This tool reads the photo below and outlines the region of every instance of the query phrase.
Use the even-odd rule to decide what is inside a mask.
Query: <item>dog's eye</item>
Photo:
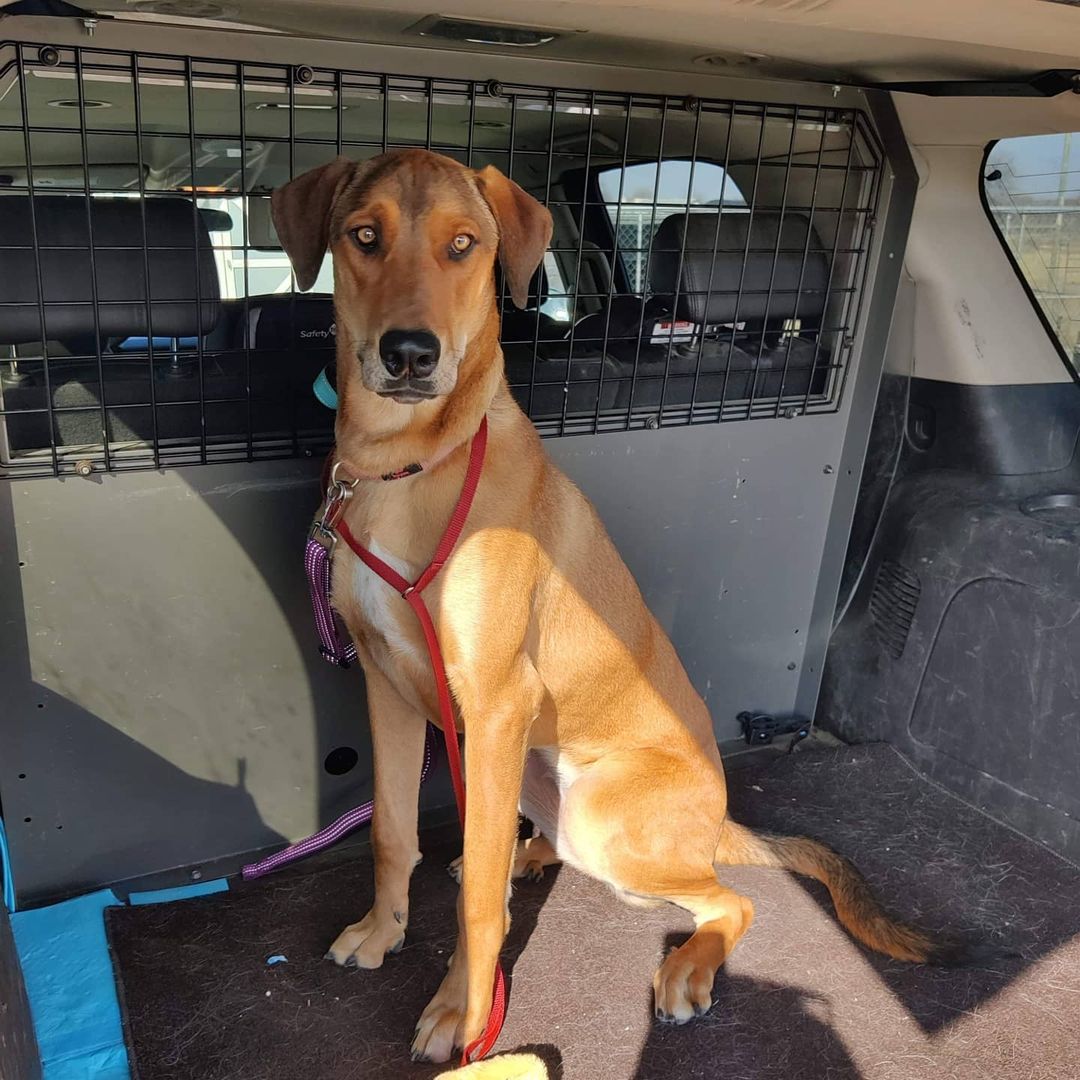
[[[474,237],[463,233],[454,237],[451,243],[450,252],[451,256],[462,256],[470,250],[474,243]]]
[[[352,234],[355,241],[362,250],[371,251],[377,246],[378,240],[378,235],[375,229],[370,226],[363,226],[352,230]]]

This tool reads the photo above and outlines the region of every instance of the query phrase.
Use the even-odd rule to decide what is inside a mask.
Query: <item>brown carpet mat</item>
[[[724,880],[756,902],[757,919],[716,980],[714,1007],[706,1017],[679,1029],[658,1024],[651,1017],[651,975],[667,947],[684,939],[691,925],[686,914],[669,907],[645,911],[626,907],[604,887],[565,868],[515,890],[514,924],[503,958],[512,982],[509,1016],[498,1049],[533,1047],[563,1080],[794,1080],[908,1080],[998,1078],[1064,1080],[1080,1075],[1080,871],[932,785],[887,746],[832,749],[808,747],[791,756],[728,770],[734,816],[750,825],[817,836],[856,860],[890,907],[926,929],[1009,944],[1019,955],[974,969],[947,972],[876,958],[853,943],[835,922],[823,889],[781,872],[741,867],[723,873]],[[407,946],[375,973],[340,969],[321,959],[338,930],[364,913],[372,896],[369,862],[332,856],[222,894],[166,905],[112,909],[108,924],[134,1080],[426,1080],[439,1070],[410,1063],[407,1045],[416,1019],[440,981],[453,938],[455,886],[443,868],[456,849],[452,832],[426,836],[425,861],[415,874]],[[275,953],[288,962],[266,965]]]

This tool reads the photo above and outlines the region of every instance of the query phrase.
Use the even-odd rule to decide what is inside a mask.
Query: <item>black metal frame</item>
[[[516,178],[515,163],[538,164],[544,178],[531,186],[558,218],[553,251],[560,264],[574,267],[567,300],[575,315],[562,338],[547,337],[535,310],[531,332],[505,342],[511,388],[544,435],[586,434],[747,419],[833,413],[840,407],[860,321],[885,157],[872,123],[861,110],[486,83],[95,49],[58,48],[47,58],[37,45],[0,42],[0,77],[14,72],[19,88],[21,129],[0,122],[0,132],[22,132],[33,241],[41,331],[40,354],[0,359],[0,438],[35,415],[49,436],[23,454],[0,445],[0,476],[54,475],[90,468],[118,470],[320,454],[332,443],[332,415],[304,409],[310,396],[311,363],[328,363],[334,350],[305,349],[306,364],[291,368],[276,399],[276,430],[261,431],[253,414],[264,403],[255,387],[261,355],[249,337],[219,352],[200,333],[187,359],[197,372],[197,395],[162,400],[161,366],[177,363],[176,349],[162,351],[148,325],[145,354],[128,354],[129,363],[146,366],[146,400],[111,403],[105,390],[114,358],[100,336],[92,200],[110,189],[92,188],[89,138],[101,135],[134,136],[144,242],[131,248],[142,260],[147,321],[151,303],[145,222],[147,201],[166,192],[147,188],[146,137],[187,138],[193,230],[199,223],[198,139],[227,137],[197,130],[196,87],[215,83],[237,91],[240,186],[227,194],[242,199],[243,298],[235,305],[246,328],[252,319],[249,271],[251,201],[268,193],[250,185],[248,94],[275,92],[288,115],[287,132],[254,138],[288,150],[288,175],[296,175],[298,147],[325,159],[342,152],[368,156],[402,145],[423,146],[477,165],[492,159]],[[712,258],[725,254],[743,259],[731,325],[697,327],[689,351],[679,349],[672,331],[665,345],[646,341],[646,294],[634,333],[619,333],[611,323],[617,276],[609,272],[606,290],[579,290],[587,215],[604,214],[613,242],[602,254],[614,268],[621,258],[617,227],[625,206],[621,190],[613,221],[596,201],[596,171],[643,161],[689,161],[689,194],[696,165],[705,160],[747,174],[745,209],[717,208]],[[82,356],[50,356],[35,206],[34,140],[49,133],[79,136],[84,184],[70,193],[87,203],[95,350]],[[793,320],[778,330],[767,323],[780,255],[802,259],[794,301],[797,312],[811,254],[829,261],[820,326],[804,330]],[[32,122],[27,99],[27,74],[50,66],[69,73],[77,83],[78,128]],[[86,74],[130,79],[135,124],[118,130],[87,120]],[[753,220],[766,213],[783,220],[799,213],[813,223],[833,219],[832,237],[813,248],[814,228],[808,226],[802,251],[781,251],[781,227],[772,251],[750,248]],[[186,94],[186,131],[149,131],[143,87],[163,78]],[[64,364],[81,361],[97,374],[98,398],[95,406],[56,404],[56,374]],[[740,319],[747,261],[763,254],[773,261],[760,328]],[[320,92],[333,107],[333,134],[298,131],[297,93]],[[346,129],[348,95],[365,95],[381,103],[381,132],[360,140]],[[13,408],[4,396],[14,371],[39,372],[44,404]],[[95,416],[96,439],[81,448],[65,445],[57,426],[68,412]],[[459,142],[440,142],[435,132],[435,111],[449,104],[468,111],[465,135]],[[406,100],[427,109],[424,135],[394,139],[394,110]],[[521,145],[517,136],[524,110],[549,112],[546,146]],[[508,115],[505,138],[478,136],[478,104],[502,103]],[[743,251],[719,248],[725,214],[749,215]],[[584,114],[582,153],[558,150],[558,121]],[[585,172],[581,198],[562,198],[556,161]],[[790,391],[792,347],[800,339],[814,354],[797,392]],[[621,121],[622,137],[613,150],[594,152],[599,117]],[[710,348],[728,351],[727,367],[712,372],[712,390],[704,394],[703,354]],[[654,234],[664,209],[695,209],[661,201],[659,167],[649,209],[649,228]],[[115,436],[123,415],[149,418],[141,438],[125,440]],[[757,124],[756,153],[745,155],[733,147],[733,131]],[[603,333],[587,339],[577,326],[586,307],[602,315]],[[657,131],[654,151],[630,150],[633,138],[646,122]],[[763,179],[774,169],[784,170],[779,202],[762,195]],[[167,432],[178,407],[189,409],[192,430],[180,437]],[[765,154],[766,135],[790,129],[785,153]],[[207,417],[225,406],[231,430],[215,436]],[[677,308],[687,244],[684,230],[671,305]],[[688,400],[673,401],[674,361],[684,365],[680,373]],[[710,156],[700,149],[706,137],[722,137],[723,151]],[[839,175],[839,198],[823,200],[819,191]],[[797,135],[819,130],[816,146],[798,150]],[[206,299],[197,284],[193,300],[200,328]],[[639,391],[658,388],[658,400],[639,402]],[[646,348],[655,373],[640,373]],[[294,344],[297,297],[289,301]],[[796,186],[810,196],[800,202],[789,194]],[[228,386],[229,393],[208,388],[208,379]],[[648,278],[653,249],[642,249]],[[734,367],[735,346],[749,365]],[[574,236],[567,236],[566,216],[575,222]],[[714,289],[712,265],[705,293]],[[197,242],[190,250],[198,268]]]

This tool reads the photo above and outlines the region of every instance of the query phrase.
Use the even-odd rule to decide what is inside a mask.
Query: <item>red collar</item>
[[[341,483],[349,488],[361,481],[389,481],[407,478],[425,471],[431,471],[457,449],[457,444],[441,453],[426,463],[416,462],[404,466],[398,469],[382,474],[354,474],[354,478],[348,481],[342,480],[338,477],[338,468],[344,464],[340,459],[334,462],[330,475],[330,484]],[[487,418],[485,414],[477,431],[477,436],[482,435],[486,441]]]

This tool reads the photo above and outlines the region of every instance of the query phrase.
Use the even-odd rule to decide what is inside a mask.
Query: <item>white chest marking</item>
[[[356,559],[353,577],[353,589],[354,597],[369,624],[383,636],[392,652],[416,659],[419,655],[412,641],[402,632],[400,619],[404,616],[413,617],[406,604],[402,603],[396,592],[373,571],[360,561]],[[414,572],[411,566],[380,547],[377,543],[371,542],[370,549],[372,553],[408,580],[413,581]]]

